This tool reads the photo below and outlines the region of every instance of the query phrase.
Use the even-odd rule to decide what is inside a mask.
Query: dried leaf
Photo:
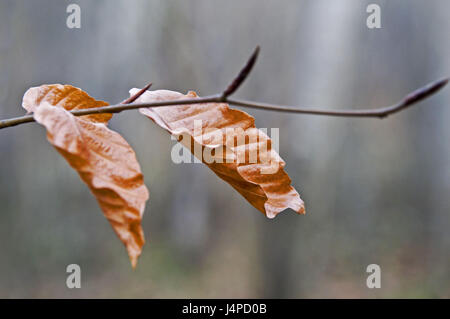
[[[96,100],[80,89],[70,85],[52,84],[50,85],[45,85],[29,88],[24,95],[22,105],[29,113],[34,112],[38,108],[40,104],[46,102],[54,106],[60,106],[69,111],[106,106],[109,104],[107,102]],[[101,113],[103,114],[88,115],[81,117],[93,122],[108,123],[112,116],[110,113]]]
[[[104,106],[105,102],[95,100],[82,91],[69,86],[52,85],[33,88],[26,92],[23,103],[24,107],[34,112],[34,117],[36,121],[46,127],[48,140],[79,174],[81,178],[88,186],[96,198],[104,214],[127,249],[133,267],[135,267],[145,241],[143,231],[141,227],[141,220],[148,197],[148,191],[143,182],[143,177],[133,149],[120,135],[106,127],[106,123],[110,115],[76,117],[66,110]]]
[[[291,185],[291,180],[284,170],[285,163],[272,148],[270,138],[261,131],[255,128],[254,118],[244,112],[230,108],[226,103],[207,103],[151,108],[141,108],[140,112],[177,137],[191,152],[211,169],[215,174],[228,183],[254,206],[268,217],[272,218],[285,209],[290,208],[299,213],[304,213],[304,204],[296,190]],[[197,98],[196,92],[190,92],[186,95],[176,92],[166,90],[146,91],[136,102],[151,102],[192,98]],[[129,91],[132,96],[138,89],[133,89]],[[196,123],[201,125],[198,130]]]

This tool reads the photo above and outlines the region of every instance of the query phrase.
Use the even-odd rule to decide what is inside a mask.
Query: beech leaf
[[[97,101],[81,90],[68,85],[50,85],[29,89],[24,96],[23,106],[28,110],[34,112],[34,119],[45,127],[47,131],[47,139],[79,174],[81,178],[88,186],[96,198],[104,214],[120,239],[125,245],[133,267],[135,267],[145,241],[141,221],[148,195],[148,191],[143,181],[143,176],[134,151],[121,135],[109,129],[106,125],[111,115],[105,114],[76,117],[66,110],[105,106],[107,102]]]
[[[268,217],[272,218],[285,209],[290,208],[300,214],[305,213],[304,204],[296,190],[291,185],[291,180],[284,170],[285,163],[272,147],[270,138],[255,126],[253,117],[242,111],[230,108],[226,103],[205,103],[199,104],[146,108],[141,108],[140,112],[151,119],[174,136],[219,177],[228,183],[236,190],[251,204]],[[147,103],[161,101],[191,98],[197,98],[196,93],[191,91],[186,95],[177,92],[164,90],[147,91],[136,101]],[[129,94],[134,95],[139,89],[132,89]],[[200,148],[200,153],[195,151]],[[198,130],[196,123],[200,125]],[[209,153],[209,157],[204,156]]]

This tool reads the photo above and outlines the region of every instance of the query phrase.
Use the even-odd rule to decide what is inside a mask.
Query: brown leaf
[[[110,105],[107,102],[96,100],[80,89],[70,85],[52,84],[50,85],[44,85],[28,89],[23,98],[22,106],[29,112],[34,112],[38,108],[40,104],[46,102],[53,106],[59,106],[64,108],[67,110],[76,110],[99,107]],[[101,113],[103,114],[88,115],[81,117],[93,122],[108,123],[112,116],[110,113]]]
[[[34,112],[34,120],[46,127],[48,140],[79,174],[81,178],[88,186],[96,198],[104,214],[121,240],[125,244],[133,267],[135,267],[145,241],[143,231],[141,227],[141,220],[148,197],[148,191],[143,182],[143,177],[133,149],[120,135],[106,127],[106,123],[110,115],[76,117],[64,109],[77,109],[104,106],[105,102],[95,100],[82,91],[69,86],[51,85],[50,88],[44,86],[33,88],[26,92],[23,103],[24,107]],[[49,101],[56,104],[51,105]]]
[[[284,170],[285,163],[272,148],[270,138],[261,131],[255,128],[254,118],[244,112],[230,108],[226,103],[208,103],[150,108],[141,108],[140,112],[154,121],[170,133],[178,137],[181,143],[187,147],[191,152],[211,169],[215,174],[228,183],[250,202],[255,207],[271,219],[285,209],[290,208],[299,213],[304,213],[304,204],[296,190],[291,185],[291,180]],[[146,91],[136,102],[151,102],[192,98],[197,98],[196,92],[190,92],[186,95],[176,92],[166,90]],[[138,89],[131,89],[129,94],[134,95]],[[196,123],[201,125],[196,129]]]

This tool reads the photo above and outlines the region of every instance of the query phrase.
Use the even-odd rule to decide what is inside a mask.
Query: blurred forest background
[[[272,298],[361,297],[450,297],[450,92],[449,87],[419,105],[386,119],[349,119],[296,115],[250,110],[260,128],[280,127],[280,154],[287,163],[286,169],[307,205],[307,214],[301,217],[288,210],[272,220],[266,218],[202,164],[173,164],[169,154],[174,142],[167,133],[136,112],[125,112],[114,117],[110,126],[122,134],[135,149],[151,194],[142,223],[148,240],[136,270],[132,271],[125,250],[83,182],[46,140],[44,128],[34,123],[0,131],[0,297],[173,298],[218,297]],[[128,96],[128,89],[154,81],[153,89],[196,90],[201,96],[219,92],[237,72],[257,44],[263,48],[257,66],[235,97],[288,105],[373,108],[390,104],[431,80],[450,75],[450,2],[446,0],[361,1],[355,0],[263,1],[259,0],[195,1],[82,0],[62,1],[0,0],[0,119],[23,115],[22,96],[29,87],[47,83],[65,83],[81,87],[95,98],[117,103]],[[382,289],[366,288],[366,266],[372,263],[382,266]],[[78,263],[82,270],[82,289],[66,288],[66,265]],[[376,3],[381,6],[382,30],[366,28],[367,4]],[[81,29],[66,28],[66,6],[72,2],[81,5]]]

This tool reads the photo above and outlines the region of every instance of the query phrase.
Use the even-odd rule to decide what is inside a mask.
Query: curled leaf
[[[88,95],[87,93],[80,89],[69,85],[51,84],[49,85],[42,85],[38,87],[33,87],[27,90],[27,91],[24,95],[22,105],[29,113],[34,112],[41,104],[46,102],[53,106],[59,106],[69,111],[106,106],[110,104],[106,102],[97,100]],[[108,123],[112,116],[110,113],[101,113],[103,114],[87,115],[83,116],[83,118],[93,122]]]
[[[285,209],[290,208],[299,213],[304,213],[304,204],[296,190],[291,185],[291,180],[284,170],[285,163],[273,148],[270,138],[260,130],[255,128],[254,118],[245,112],[229,108],[226,103],[207,103],[199,104],[172,106],[153,108],[143,108],[139,111],[173,135],[218,176],[228,183],[254,206],[268,217],[272,218]],[[197,98],[196,92],[190,92],[186,95],[177,92],[165,90],[146,91],[136,102],[151,102],[192,98]],[[131,89],[129,94],[134,95],[138,89]]]
[[[69,86],[53,85],[49,88],[45,86],[30,89],[25,95],[23,105],[34,113],[34,120],[47,128],[47,139],[79,174],[81,178],[88,186],[96,198],[105,216],[109,221],[117,235],[126,247],[133,267],[135,267],[145,241],[143,231],[141,227],[141,221],[148,195],[148,191],[143,182],[143,177],[133,149],[120,135],[106,127],[106,123],[110,115],[101,114],[95,117],[90,116],[76,117],[65,109],[70,109],[103,106],[105,102],[95,100],[82,91]],[[70,93],[64,94],[64,89]]]

